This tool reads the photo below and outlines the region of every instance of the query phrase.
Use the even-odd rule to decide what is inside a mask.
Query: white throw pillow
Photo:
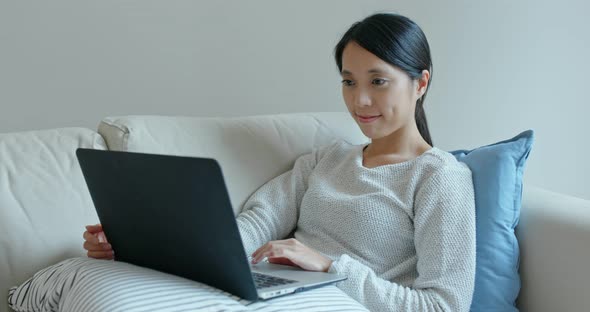
[[[32,311],[40,312],[49,311],[172,311],[369,311],[360,304],[345,294],[335,286],[328,286],[279,298],[252,303],[207,285],[173,275],[122,262],[81,258],[70,258],[40,271],[20,286],[11,288],[8,298],[9,306],[17,312]]]

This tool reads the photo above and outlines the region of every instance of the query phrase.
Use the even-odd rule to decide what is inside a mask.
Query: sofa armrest
[[[0,301],[0,312],[9,312],[6,297],[10,287],[21,284],[39,270],[67,258],[86,254],[82,247],[83,240],[81,235],[85,224],[97,223],[98,219],[94,207],[75,154],[77,148],[105,149],[106,145],[102,137],[93,130],[82,128],[61,128],[34,131],[0,134]]]
[[[520,270],[522,281],[522,287],[518,302],[519,308],[523,311],[586,311],[590,305],[590,201],[530,186],[525,188],[520,223],[516,230],[520,246],[521,255]]]

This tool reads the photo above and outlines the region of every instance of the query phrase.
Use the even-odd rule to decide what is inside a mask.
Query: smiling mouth
[[[360,122],[367,123],[371,122],[381,117],[381,115],[371,116],[363,116],[357,115],[358,118]]]

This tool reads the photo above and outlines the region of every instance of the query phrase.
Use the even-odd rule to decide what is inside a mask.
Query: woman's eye
[[[386,81],[387,80],[381,79],[374,79],[373,82],[374,84],[379,85],[383,85]]]
[[[344,79],[346,80],[342,80],[342,84],[346,86],[348,86],[352,85],[352,81],[350,80]]]

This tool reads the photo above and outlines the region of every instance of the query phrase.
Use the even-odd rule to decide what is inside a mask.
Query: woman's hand
[[[297,266],[305,270],[327,272],[329,269],[333,261],[314,250],[304,245],[295,239],[291,238],[292,239],[273,241],[269,242],[257,249],[252,255],[252,263],[255,264],[259,262],[266,257],[270,263],[290,265],[293,266]]]
[[[114,259],[114,252],[111,246],[108,242],[100,224],[95,225],[86,225],[86,231],[82,234],[85,241],[83,245],[84,249],[88,251],[87,253],[88,257],[99,259],[105,259],[109,260]]]

